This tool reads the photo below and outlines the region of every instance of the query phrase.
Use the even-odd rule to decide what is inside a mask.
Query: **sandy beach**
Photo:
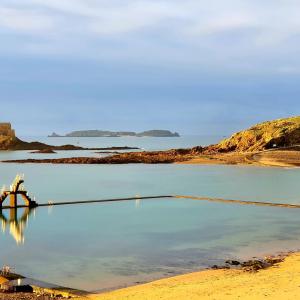
[[[155,299],[166,300],[180,300],[184,299],[193,300],[217,300],[221,299],[230,300],[254,300],[266,299],[279,300],[283,299],[288,300],[300,299],[300,252],[290,254],[284,258],[279,257],[275,257],[274,261],[279,260],[283,260],[269,267],[254,272],[252,267],[248,268],[216,269],[205,270],[167,278],[148,283],[99,294],[88,294],[82,297],[83,291],[69,294],[53,290],[48,290],[48,294],[55,294],[52,299],[65,299],[69,297],[73,299],[108,300],[151,300]],[[20,293],[14,294],[0,293],[0,299],[11,300],[19,299],[30,300],[44,299],[36,294]]]
[[[263,151],[251,153],[224,153],[208,155],[200,155],[185,161],[177,162],[179,164],[210,164],[233,165],[249,165],[265,167],[300,167],[300,150],[269,150],[267,151]]]
[[[193,300],[220,300],[218,299],[233,300],[237,299],[250,300],[268,299],[277,300],[277,299],[294,300],[300,298],[300,253],[294,253],[284,259],[284,261],[274,265],[272,267],[255,272],[249,272],[234,269],[208,270],[186,274],[156,281],[149,283],[110,292],[97,295],[90,295],[89,298],[95,300],[118,300],[122,299],[131,300],[151,300],[155,299],[166,300],[180,300],[184,299]]]

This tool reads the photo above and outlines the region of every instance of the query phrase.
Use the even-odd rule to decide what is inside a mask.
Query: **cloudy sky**
[[[209,0],[60,0],[0,0],[0,121],[11,121],[21,135],[43,135],[53,131],[64,132],[77,129],[140,130],[156,128],[175,130],[185,134],[213,134],[224,135],[263,120],[300,114],[300,2],[296,0]]]

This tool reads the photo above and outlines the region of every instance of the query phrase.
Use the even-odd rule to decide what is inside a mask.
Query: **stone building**
[[[10,123],[0,123],[0,136],[16,137],[15,136],[15,132],[12,128]]]

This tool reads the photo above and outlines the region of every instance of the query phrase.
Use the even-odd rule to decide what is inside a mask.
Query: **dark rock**
[[[42,150],[33,151],[29,153],[36,153],[39,154],[37,153],[48,154],[55,154],[56,152],[54,150],[50,149],[40,149]]]
[[[240,265],[240,262],[235,260],[228,260],[224,263],[235,266]]]
[[[218,265],[214,265],[210,268],[215,269],[219,269],[219,266]]]
[[[98,150],[115,150],[113,151],[118,150],[138,150],[141,148],[136,147],[120,146],[116,147],[118,146],[116,146],[112,147],[98,148],[96,149]]]
[[[52,134],[47,137],[62,137],[62,136],[54,132]]]
[[[284,257],[279,256],[277,257],[266,257],[265,260],[266,262],[272,265],[278,263],[282,262],[284,259]]]
[[[261,269],[263,269],[270,266],[270,264],[264,261],[260,260],[251,260],[244,262],[241,264],[242,268],[248,271],[257,271]]]
[[[225,266],[227,265],[223,266],[214,265],[210,268],[213,269],[217,270],[220,269],[229,269],[229,266]]]
[[[172,151],[150,151],[148,152],[131,152],[118,154],[110,156],[97,158],[95,157],[74,157],[70,158],[48,159],[36,159],[14,160],[9,160],[4,162],[8,162],[15,163],[15,162],[22,163],[42,163],[65,164],[120,164],[139,163],[152,164],[167,163],[171,163],[183,161],[188,159],[188,155],[177,155]]]
[[[194,154],[199,154],[204,153],[202,152],[206,149],[204,147],[200,146],[195,146],[197,147],[193,147],[191,150],[191,153]]]
[[[25,285],[21,286],[16,286],[14,287],[14,291],[18,293],[20,292],[27,293],[33,293],[33,288],[29,285]]]

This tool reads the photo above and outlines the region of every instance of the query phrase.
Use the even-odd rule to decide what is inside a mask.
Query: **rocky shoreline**
[[[91,294],[90,298],[94,300],[117,300],[121,299],[134,300],[163,299],[161,300],[174,299],[204,300],[219,299],[229,300],[238,299],[256,300],[268,299],[272,300],[287,299],[298,299],[300,294],[298,276],[300,269],[300,253],[288,253],[277,256],[268,257],[262,260],[252,260],[241,263],[237,261],[229,261],[225,266],[166,278],[147,283],[100,294]]]
[[[50,151],[61,151],[84,150],[98,151],[106,150],[137,150],[140,148],[136,147],[130,147],[126,146],[120,147],[95,147],[91,148],[76,146],[69,144],[65,145],[57,146],[50,145],[39,142],[26,142],[21,140],[17,138],[15,138],[11,141],[10,141],[9,145],[3,144],[0,145],[0,150],[17,151],[22,151],[26,150],[31,151],[29,150],[34,151],[37,153],[46,153]]]
[[[118,164],[141,163],[150,164],[182,162],[193,158],[197,151],[201,151],[202,147],[197,147],[192,149],[177,149],[165,151],[155,151],[133,152],[122,153],[114,154],[110,156],[102,157],[73,157],[69,158],[47,159],[35,159],[13,160],[7,160],[3,162],[16,163],[41,163],[64,164]]]
[[[59,296],[55,296],[53,297],[50,295],[38,295],[31,293],[0,293],[0,300],[56,300],[67,299],[71,299],[69,298],[64,298]]]
[[[48,299],[46,300],[63,299],[86,299],[86,292],[73,290],[64,288],[61,293],[60,290],[39,288],[40,287],[33,287],[34,293],[26,293],[22,292],[18,293],[8,293],[0,292],[0,300],[15,300],[19,299],[26,300],[41,300]],[[253,258],[253,259],[241,262],[236,260],[226,260],[224,265],[213,265],[206,270],[227,270],[231,269],[236,270],[241,270],[245,272],[257,272],[263,269],[269,268],[284,261],[289,255],[293,254],[293,252],[289,252],[287,253],[281,253],[277,255],[273,256],[268,256],[261,259]],[[73,294],[69,292],[73,291]]]
[[[209,269],[237,269],[242,270],[246,272],[257,272],[257,271],[271,267],[274,265],[284,261],[285,258],[289,255],[293,253],[294,252],[290,252],[288,253],[281,253],[277,255],[273,256],[267,256],[261,259],[253,258],[253,259],[241,262],[236,260],[227,260],[225,261],[225,265],[217,266],[219,265],[214,265]]]
[[[100,152],[98,153],[108,154],[108,156],[102,157],[78,157],[58,158],[36,159],[32,158],[28,159],[14,160],[3,160],[4,163],[30,163],[65,164],[169,164],[173,163],[182,164],[208,164],[231,165],[245,165],[264,166],[287,167],[300,167],[300,148],[269,150],[251,153],[239,153],[235,152],[225,153],[221,153],[212,149],[199,147],[189,149],[176,149],[164,151],[155,151],[129,152],[123,153],[114,151],[110,152],[108,151]]]

